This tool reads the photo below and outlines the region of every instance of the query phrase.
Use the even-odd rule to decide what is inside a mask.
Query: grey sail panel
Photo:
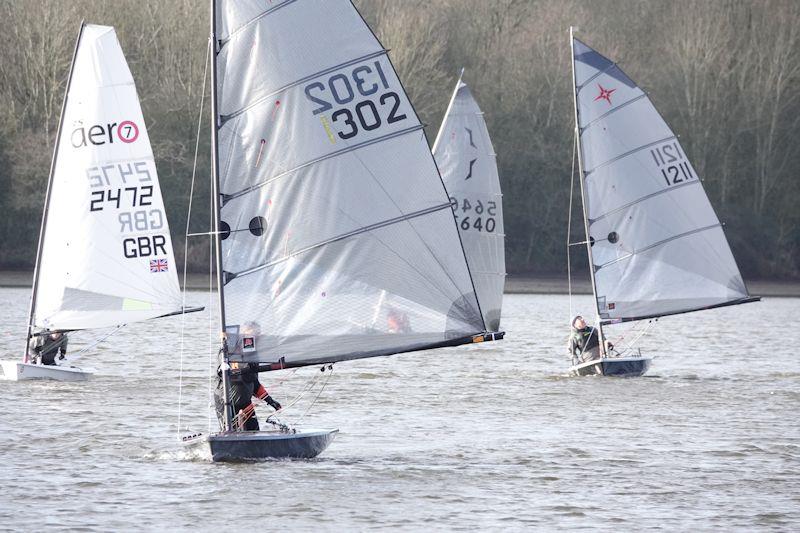
[[[626,320],[698,310],[744,300],[749,296],[719,221],[696,173],[675,135],[655,108],[649,98],[618,66],[575,38],[574,53],[579,132],[584,176],[584,200],[586,204],[598,306],[601,318],[605,320]]]
[[[459,80],[455,89],[435,142],[433,150],[436,161],[447,189],[487,328],[492,331],[499,331],[505,276],[504,228],[502,206],[502,196],[495,154],[482,112],[466,84]]]
[[[281,361],[292,366],[405,352],[483,333],[485,329],[448,200],[419,121],[384,50],[350,2],[340,1],[288,1],[280,2],[219,2],[220,50],[217,58],[220,111],[219,146],[222,235],[226,327],[231,358],[270,363]]]

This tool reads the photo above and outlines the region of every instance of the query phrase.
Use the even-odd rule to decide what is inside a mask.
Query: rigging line
[[[113,330],[82,349],[73,357],[70,357],[70,362],[73,362],[89,350],[93,348],[106,339],[117,332],[121,329],[126,326],[126,324],[122,324],[117,326]]]
[[[334,367],[332,363],[328,368],[328,374],[319,391],[315,397],[310,404],[298,419],[293,421],[293,424],[299,424],[313,407],[321,396],[325,389],[332,376]]]
[[[339,150],[333,151],[279,173],[263,181],[231,194],[222,194],[223,206],[232,200],[261,188],[276,180],[296,172],[304,168],[347,153],[410,133],[423,129],[424,127],[420,122],[419,124],[359,143],[347,146]]]
[[[207,46],[207,51],[205,63],[197,125],[197,130],[194,156],[191,177],[190,190],[185,228],[184,249],[183,274],[182,301],[182,307],[186,308],[188,249],[188,236],[190,226],[198,158],[200,137],[202,124],[207,76],[211,46],[210,40]],[[182,404],[183,374],[183,369],[185,346],[185,324],[186,320],[185,313],[181,313],[180,336],[179,379],[178,396],[177,439],[181,440]]]
[[[448,202],[439,205],[383,221],[338,235],[325,240],[305,247],[278,259],[251,268],[237,273],[229,273],[228,282],[232,279],[257,272],[276,265],[297,256],[320,247],[324,246],[362,234],[386,227],[394,224],[423,216],[446,208],[450,208],[451,204]]]
[[[577,143],[577,135],[573,135],[572,165],[570,177],[570,187],[569,202],[566,247],[567,255],[568,279],[569,320],[572,320],[573,315],[572,294],[571,269],[571,264],[570,249],[571,226],[573,203],[573,199],[575,175],[575,166]],[[584,242],[580,244],[586,244]]]

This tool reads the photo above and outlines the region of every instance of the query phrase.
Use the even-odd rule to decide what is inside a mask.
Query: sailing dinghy
[[[217,220],[215,239],[222,336],[220,365],[224,403],[221,431],[208,436],[194,435],[183,438],[190,447],[208,451],[215,462],[275,458],[311,458],[322,452],[335,436],[336,430],[313,431],[284,428],[271,431],[237,431],[230,393],[230,364],[255,363],[262,372],[494,340],[503,334],[487,332],[447,196],[421,124],[383,47],[349,0],[252,2],[211,0],[213,198]]]
[[[459,77],[433,148],[435,159],[448,192],[486,325],[490,331],[499,331],[505,276],[505,262],[502,196],[495,154],[483,115],[469,88]]]
[[[21,361],[2,361],[4,378],[15,380],[43,378],[70,381],[86,380],[93,371],[63,364],[39,364],[31,350],[32,340],[52,333],[112,327],[182,312],[182,302],[174,261],[171,239],[152,152],[133,79],[113,27],[81,24],[75,48],[62,109],[47,188],[34,274],[25,356]]]
[[[677,138],[644,92],[613,62],[574,37],[572,27],[570,33],[578,165],[586,239],[599,339],[599,357],[573,361],[571,373],[632,376],[643,375],[652,360],[639,353],[628,355],[607,349],[604,326],[751,302],[761,299],[750,296],[732,254],[721,224],[710,203],[701,182]]]

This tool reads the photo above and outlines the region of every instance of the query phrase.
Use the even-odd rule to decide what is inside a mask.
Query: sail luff
[[[461,80],[462,80],[464,69],[462,68],[452,93],[447,107],[444,115],[443,116],[442,123],[440,127],[434,142],[432,149],[432,153],[436,153],[437,148],[444,131],[444,125],[448,116],[449,116],[457,96]]]
[[[210,0],[210,35],[208,44],[211,48],[211,105],[212,125],[211,129],[212,183],[213,232],[218,299],[220,330],[222,341],[222,355],[223,359],[221,364],[224,405],[224,427],[226,431],[231,429],[232,415],[232,406],[229,394],[229,378],[227,340],[225,336],[226,327],[224,297],[224,273],[222,265],[221,232],[219,162],[219,149],[218,130],[220,126],[220,118],[217,99],[217,59],[220,49],[217,38],[216,0]]]
[[[40,270],[40,265],[51,197],[51,192],[55,171],[63,125],[63,121],[74,70],[75,62],[86,22],[82,20],[79,28],[79,32],[73,52],[58,124],[51,163],[45,195],[45,200],[34,268],[32,292],[28,320],[24,360],[26,364],[30,359],[30,341],[33,329]]]
[[[590,274],[595,313],[595,322],[597,325],[599,334],[598,338],[601,354],[605,356],[605,347],[603,329],[603,325],[600,319],[600,311],[597,294],[595,271],[590,233],[584,177],[583,158],[582,154],[583,150],[579,118],[578,96],[577,94],[578,90],[576,77],[574,43],[574,27],[570,26],[569,32],[571,57],[572,75],[572,90],[574,107],[575,129],[575,134],[578,145],[577,155],[578,159],[578,170],[582,204],[582,210],[586,240],[586,245]]]

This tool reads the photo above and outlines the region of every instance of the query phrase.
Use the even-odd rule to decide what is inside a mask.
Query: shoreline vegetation
[[[565,277],[548,276],[510,275],[506,278],[505,294],[568,294],[568,284]],[[772,280],[752,280],[747,282],[748,289],[752,295],[766,297],[800,297],[800,281]],[[0,271],[0,288],[22,288],[31,287],[32,281],[32,271]],[[203,290],[208,288],[208,274],[189,273],[186,287],[190,290]],[[589,280],[581,277],[572,281],[572,294],[591,294],[591,285]]]

